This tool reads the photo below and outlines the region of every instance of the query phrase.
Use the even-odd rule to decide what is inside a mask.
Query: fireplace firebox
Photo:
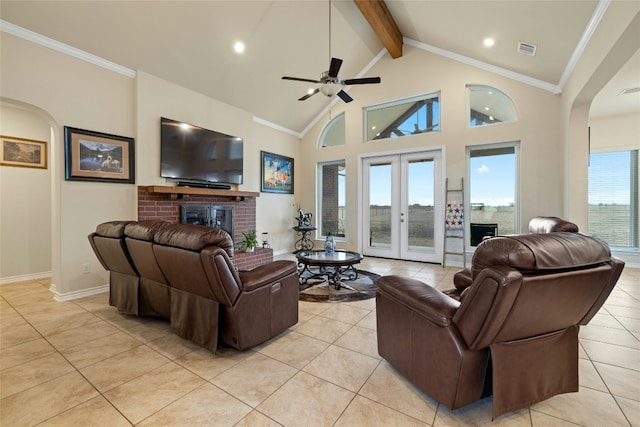
[[[186,205],[180,205],[180,223],[196,224],[220,228],[224,230],[233,237],[233,221],[234,205],[199,205],[190,204]]]

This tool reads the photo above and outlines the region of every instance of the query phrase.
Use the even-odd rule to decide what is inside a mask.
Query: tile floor
[[[130,426],[424,426],[508,425],[513,426],[640,426],[640,269],[627,269],[602,310],[590,324],[580,330],[580,392],[562,395],[491,421],[491,397],[452,412],[414,388],[378,356],[376,346],[375,300],[340,303],[300,303],[299,324],[268,342],[244,352],[224,348],[215,355],[171,334],[168,322],[122,315],[108,305],[106,294],[61,303],[53,301],[46,279],[0,286],[1,333],[0,426]],[[456,268],[443,268],[434,265],[367,258],[360,267],[383,275],[392,273],[413,276],[441,289],[450,288]]]

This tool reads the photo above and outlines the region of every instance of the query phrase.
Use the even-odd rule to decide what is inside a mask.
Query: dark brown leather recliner
[[[417,280],[398,276],[386,276],[378,280],[376,302],[378,349],[381,356],[424,392],[451,409],[456,409],[493,394],[493,417],[519,409],[561,393],[578,391],[578,326],[587,324],[605,302],[623,270],[624,262],[611,257],[609,247],[601,241],[576,233],[559,232],[491,238],[477,247],[472,260],[473,283],[463,292],[458,300]]]
[[[158,220],[146,220],[127,224],[124,229],[126,246],[133,263],[140,276],[139,295],[139,316],[153,316],[170,319],[170,287],[159,266],[153,251],[154,237],[157,231],[169,223]]]
[[[215,352],[218,340],[218,332],[225,343],[238,349],[244,349],[265,341],[284,331],[298,321],[298,277],[295,261],[275,261],[258,267],[250,271],[237,271],[231,260],[233,253],[233,240],[224,230],[189,224],[170,224],[157,231],[154,237],[154,254],[164,275],[171,286],[171,328],[179,335]]]
[[[579,227],[575,224],[557,217],[549,216],[539,216],[531,219],[528,225],[528,230],[530,234],[538,234],[556,232],[579,232]],[[461,292],[472,283],[473,279],[470,268],[465,268],[455,273],[453,279],[454,285],[457,290],[453,292],[458,294]]]
[[[109,283],[110,289],[109,304],[116,307],[122,313],[139,315],[139,301],[138,297],[140,278],[126,247],[124,229],[131,221],[112,221],[99,224],[95,231],[88,236],[92,248],[100,263],[109,273]]]

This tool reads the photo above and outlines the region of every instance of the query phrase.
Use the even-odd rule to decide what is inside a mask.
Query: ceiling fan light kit
[[[342,88],[348,85],[371,84],[377,84],[381,82],[381,77],[376,77],[358,78],[341,80],[338,75],[342,63],[342,59],[336,58],[331,58],[329,70],[322,73],[319,80],[286,76],[281,77],[285,80],[299,81],[320,84],[318,88],[311,90],[305,95],[297,100],[303,101],[309,98],[319,92],[330,98],[336,95],[347,103],[354,100]]]

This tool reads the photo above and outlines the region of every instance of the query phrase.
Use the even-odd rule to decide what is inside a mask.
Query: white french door
[[[440,263],[442,258],[442,244],[444,219],[443,190],[440,150],[427,151],[368,157],[362,159],[363,204],[362,245],[364,255],[407,260]]]

